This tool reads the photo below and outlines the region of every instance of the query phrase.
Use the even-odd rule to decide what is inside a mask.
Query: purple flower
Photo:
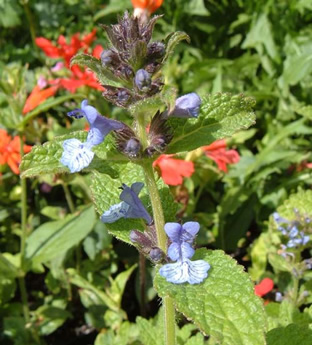
[[[194,255],[195,251],[192,247],[192,244],[199,230],[200,226],[198,222],[188,222],[183,225],[176,223],[165,223],[165,231],[170,239],[171,243],[168,249],[168,255],[171,260],[177,262],[167,264],[161,267],[159,272],[161,276],[165,277],[168,282],[179,284],[187,282],[191,284],[200,284],[208,275],[208,270],[210,269],[210,265],[206,261],[202,260],[191,261],[190,258]]]
[[[132,184],[131,188],[124,184],[122,186],[122,192],[120,196],[121,203],[113,205],[108,209],[110,210],[105,211],[101,217],[102,222],[107,223],[112,223],[116,221],[121,218],[142,218],[146,220],[147,224],[150,224],[154,221],[145,208],[138,196],[144,184],[140,182],[137,182]]]
[[[197,117],[199,113],[201,102],[201,100],[197,93],[193,92],[188,94],[187,94],[180,97],[176,99],[175,106],[175,108],[171,111],[169,115],[171,116],[184,118]]]
[[[148,72],[143,69],[140,69],[136,72],[135,77],[135,83],[139,90],[143,91],[144,92],[148,91],[151,85],[151,76]]]
[[[103,142],[106,136],[110,131],[122,129],[126,126],[121,122],[104,117],[100,114],[97,111],[94,107],[89,105],[87,100],[83,100],[81,104],[81,108],[78,108],[68,113],[68,116],[77,118],[77,119],[85,117],[90,125],[90,129],[87,137],[87,141],[83,143],[79,140],[75,138],[63,141],[63,148],[64,150],[60,162],[69,168],[72,173],[80,171],[89,165],[94,157],[94,153],[92,151],[93,146],[98,145]]]

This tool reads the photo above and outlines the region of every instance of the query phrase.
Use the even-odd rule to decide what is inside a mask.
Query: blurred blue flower
[[[200,284],[208,275],[208,270],[210,269],[210,265],[206,261],[202,260],[191,261],[190,258],[194,255],[195,251],[192,247],[192,244],[199,230],[200,226],[198,222],[188,222],[183,225],[176,223],[165,223],[165,231],[170,239],[171,243],[168,249],[168,255],[171,260],[177,262],[167,264],[161,267],[159,272],[161,276],[165,277],[168,282],[179,284],[187,282],[191,284]]]
[[[137,182],[132,184],[131,188],[124,184],[122,186],[122,191],[120,197],[121,203],[116,204],[111,206],[108,210],[103,213],[101,217],[102,222],[107,223],[112,223],[116,221],[121,218],[142,218],[146,220],[147,224],[150,224],[154,221],[145,208],[138,196],[144,184],[140,182]]]
[[[201,103],[201,99],[197,93],[193,92],[182,96],[176,99],[175,106],[171,113],[170,111],[170,116],[179,117],[184,118],[197,117],[199,113]]]
[[[289,238],[288,242],[286,244],[286,248],[285,247],[284,249],[283,256],[288,255],[285,253],[285,249],[287,248],[295,248],[306,245],[309,241],[310,237],[304,233],[305,232],[299,230],[299,227],[303,225],[298,220],[290,221],[280,216],[278,212],[274,212],[273,217],[278,226],[278,230],[285,236]],[[306,217],[304,220],[305,223],[309,223],[310,219]],[[298,214],[298,211],[295,211],[296,214]]]
[[[83,100],[81,104],[81,108],[78,108],[68,113],[68,116],[73,117],[77,119],[85,117],[90,125],[90,129],[87,137],[87,141],[84,143],[77,139],[68,139],[63,142],[63,148],[64,150],[60,161],[63,165],[67,166],[72,173],[80,171],[89,165],[94,157],[94,153],[91,150],[93,146],[98,145],[103,142],[106,136],[110,131],[122,129],[126,126],[121,122],[103,117],[94,107],[89,105],[87,100]]]

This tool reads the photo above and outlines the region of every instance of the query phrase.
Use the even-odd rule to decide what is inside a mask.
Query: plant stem
[[[141,164],[144,172],[146,185],[148,190],[153,212],[153,217],[156,230],[158,247],[166,254],[167,248],[167,238],[164,229],[165,221],[161,201],[154,174],[151,160],[147,160]],[[164,312],[165,345],[176,345],[175,324],[175,311],[173,301],[170,297],[166,297],[163,300]],[[138,114],[136,131],[144,150],[148,144],[144,114]]]
[[[62,185],[67,203],[70,211],[73,214],[75,211],[75,207],[70,191],[66,182],[62,181]],[[80,242],[75,249],[76,259],[76,268],[78,273],[80,272],[81,262],[81,249]]]
[[[143,254],[141,253],[139,253],[139,269],[140,283],[139,281],[140,289],[140,312],[142,317],[146,317],[146,307],[145,305],[146,301],[146,291],[145,293],[146,285],[146,260]]]

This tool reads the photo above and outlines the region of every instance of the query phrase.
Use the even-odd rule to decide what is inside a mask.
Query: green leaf
[[[312,57],[311,52],[306,52],[301,55],[291,57],[287,62],[287,66],[285,61],[285,65],[286,65],[284,69],[283,75],[286,82],[291,85],[295,85],[311,73],[312,69]]]
[[[119,203],[120,201],[119,197],[121,192],[120,188],[123,182],[129,186],[130,186],[135,182],[140,182],[144,181],[144,176],[142,168],[130,162],[126,164],[115,164],[114,168],[119,170],[120,174],[118,178],[114,179],[108,175],[93,171],[93,179],[90,187],[97,212],[101,215],[113,205]],[[121,240],[130,244],[134,244],[130,241],[129,236],[130,232],[135,229],[144,230],[144,222],[140,219],[124,219],[122,218],[111,224],[105,224],[109,232]],[[161,178],[157,182],[158,187],[166,221],[171,221],[175,219],[175,215],[177,211],[177,204],[175,204],[168,186],[166,186],[163,182]],[[139,197],[149,213],[152,215],[151,203],[145,186],[140,193]]]
[[[13,278],[17,277],[18,275],[18,269],[6,256],[7,254],[9,258],[12,255],[9,253],[0,253],[0,277]]]
[[[312,217],[312,191],[310,190],[303,190],[300,188],[297,193],[290,195],[289,199],[285,200],[283,204],[277,210],[280,215],[285,218],[289,220],[294,220],[296,217],[294,210],[297,209],[300,215],[303,216],[307,216]]]
[[[102,65],[100,60],[90,55],[86,54],[76,54],[71,60],[71,65],[77,64],[77,65],[88,68],[95,73],[98,80],[100,84],[105,85],[109,85],[118,87],[121,86],[119,79],[115,77],[113,73],[107,68],[106,68]]]
[[[70,173],[69,169],[60,162],[63,151],[63,141],[67,139],[75,138],[85,143],[88,133],[84,131],[78,131],[66,135],[57,137],[53,140],[47,142],[42,145],[37,145],[32,148],[31,152],[25,155],[20,166],[21,174],[22,178],[37,176],[43,174]],[[84,171],[95,169],[113,176],[117,173],[111,168],[108,162],[103,161],[103,159],[117,160],[125,158],[116,151],[112,137],[108,136],[101,145],[97,145],[93,150],[99,158],[95,156],[89,167],[85,168]]]
[[[34,263],[43,263],[61,255],[84,239],[93,228],[95,221],[95,213],[93,207],[87,207],[77,215],[70,215],[63,220],[50,222],[45,223],[38,228],[27,238],[26,245],[26,258],[30,260]]]
[[[105,16],[107,16],[114,13],[123,12],[127,9],[130,9],[132,6],[129,0],[121,0],[115,1],[117,0],[111,0],[108,5],[104,5],[105,7],[101,10],[97,12],[94,16],[94,21],[96,21]]]
[[[192,150],[202,146],[211,144],[215,140],[224,138],[232,135],[239,130],[247,128],[255,123],[255,115],[252,108],[255,106],[255,99],[241,95],[237,95],[233,96],[229,94],[217,93],[219,94],[209,95],[202,99],[201,111],[198,118],[183,119],[175,118],[170,119],[169,123],[173,127],[174,137],[168,147],[167,153],[174,153]]]
[[[288,345],[292,344],[309,345],[312,343],[312,330],[307,326],[302,326],[295,324],[291,324],[286,327],[281,327],[273,329],[267,333],[267,345]]]
[[[53,306],[49,306],[45,305],[38,308],[35,313],[37,318],[38,318],[37,325],[39,328],[40,334],[45,335],[49,335],[62,325],[68,318],[72,317],[71,313],[59,307]]]
[[[119,307],[117,303],[109,296],[104,292],[100,290],[92,284],[89,282],[79,274],[75,271],[77,270],[69,268],[71,269],[67,269],[68,276],[71,283],[94,294],[93,300],[97,303],[101,303],[105,305],[110,309],[116,312],[120,311],[119,310]]]
[[[178,31],[173,33],[172,33],[166,37],[165,41],[166,45],[166,52],[164,57],[162,61],[162,63],[165,63],[173,52],[173,51],[176,46],[180,41],[185,40],[189,43],[190,43],[190,37],[184,32]]]
[[[254,294],[254,288],[252,283],[242,266],[237,265],[236,261],[219,250],[214,251],[203,249],[197,250],[193,260],[202,259],[208,262],[211,266],[208,277],[201,284],[195,285],[186,284],[178,285],[169,283],[157,273],[154,282],[155,288],[161,297],[170,296],[174,301],[177,310],[183,313],[187,318],[192,320],[199,328],[203,332],[208,335],[218,343],[226,345],[261,345],[265,344],[264,334],[265,328],[265,322],[263,305],[261,299]]]

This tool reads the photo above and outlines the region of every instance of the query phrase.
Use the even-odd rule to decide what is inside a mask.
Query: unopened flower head
[[[151,85],[151,76],[148,72],[143,69],[140,69],[136,72],[135,77],[135,83],[139,90],[145,92],[147,92],[149,89]]]

